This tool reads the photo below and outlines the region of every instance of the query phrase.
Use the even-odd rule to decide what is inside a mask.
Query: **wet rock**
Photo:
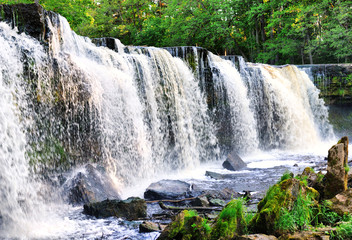
[[[193,200],[190,202],[191,207],[192,206],[198,206],[207,207],[209,206],[209,202],[207,197],[205,196],[200,196],[198,197],[197,197]]]
[[[144,199],[136,198],[132,197],[125,200],[110,200],[108,199],[100,202],[85,204],[83,213],[89,215],[94,216],[98,218],[105,218],[113,216],[118,217],[125,218],[128,220],[137,220],[141,218],[147,218],[147,205]]]
[[[332,202],[331,209],[333,211],[337,213],[341,216],[345,215],[343,214],[348,214],[352,212],[352,189],[348,189],[348,190],[338,194],[330,200]]]
[[[224,200],[220,199],[210,199],[209,202],[211,206],[225,206],[226,204],[226,202]]]
[[[251,235],[236,236],[232,239],[235,240],[277,240],[277,238],[276,237],[272,235],[258,234],[249,234]]]
[[[227,174],[222,174],[210,171],[206,171],[205,175],[216,180],[225,179],[229,177],[229,175]]]
[[[87,164],[86,166],[73,177],[66,181],[63,186],[65,191],[67,195],[68,202],[74,205],[83,204],[93,202],[101,201],[108,198],[113,199],[121,199],[117,191],[111,183],[111,180],[105,175],[104,170],[99,170],[91,164]]]
[[[49,14],[41,5],[37,4],[21,4],[7,5],[3,4],[5,5],[0,5],[0,21],[5,21],[12,24],[12,28],[17,27],[20,32],[24,32],[29,35],[39,40],[43,40],[45,35],[48,31],[45,18]]]
[[[247,165],[237,154],[235,151],[232,151],[227,157],[227,159],[223,162],[222,166],[227,169],[233,171],[237,171],[242,169],[246,167]]]
[[[222,188],[224,189],[214,190],[208,190],[203,192],[203,195],[205,195],[210,203],[213,199],[218,199],[226,201],[230,200],[234,198],[236,198],[240,196],[240,194],[231,189],[227,188]]]
[[[178,180],[161,180],[161,181],[154,183],[151,184],[146,190],[144,194],[144,198],[148,200],[152,200],[173,199],[180,199],[190,197],[192,196],[192,185],[188,183]]]
[[[139,232],[143,233],[154,232],[156,231],[159,232],[163,231],[166,227],[166,225],[158,224],[160,223],[148,222],[150,221],[146,222],[146,221],[139,225]]]
[[[349,171],[348,164],[348,137],[343,137],[337,144],[331,147],[328,153],[328,162],[327,173],[324,178],[324,198],[328,199],[333,197],[337,194],[346,190],[347,190],[347,186],[348,172]]]

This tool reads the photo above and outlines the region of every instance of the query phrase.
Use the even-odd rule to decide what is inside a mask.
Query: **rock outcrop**
[[[328,155],[328,162],[327,173],[324,178],[323,183],[324,181],[324,198],[328,199],[333,197],[337,194],[347,190],[348,172],[349,172],[348,161],[348,137],[343,137],[338,143],[330,148]]]
[[[47,36],[48,30],[47,23],[45,18],[51,12],[46,11],[41,5],[37,4],[23,4],[7,5],[3,4],[5,5],[0,5],[0,21],[4,21],[10,23],[13,27],[17,27],[20,32],[24,32],[29,35],[41,41],[45,40]]]

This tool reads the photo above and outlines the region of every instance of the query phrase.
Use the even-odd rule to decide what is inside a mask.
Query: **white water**
[[[230,110],[230,116],[233,146],[235,146],[237,151],[243,154],[257,150],[259,142],[258,141],[258,136],[253,111],[250,106],[250,100],[248,97],[248,89],[236,68],[234,64],[210,53],[209,58],[211,68],[217,70],[217,74],[213,74],[215,87],[216,91],[220,94],[226,94],[225,101]]]
[[[199,72],[194,74],[186,63],[162,49],[127,47],[129,54],[124,51],[126,47],[117,42],[118,52],[102,47],[96,47],[89,39],[78,36],[71,31],[66,20],[60,17],[53,24],[48,20],[51,33],[48,54],[38,41],[13,30],[0,22],[0,200],[1,227],[0,238],[53,238],[57,236],[80,237],[85,235],[80,228],[85,225],[97,227],[102,222],[76,217],[67,217],[73,210],[60,205],[59,210],[49,203],[53,198],[37,178],[33,171],[49,173],[64,157],[56,152],[58,148],[71,151],[68,157],[71,165],[99,160],[106,168],[117,189],[124,196],[130,195],[135,185],[147,186],[149,182],[162,177],[202,177],[203,166],[212,167],[214,162],[219,163],[219,149],[216,137],[217,126],[213,123],[212,114],[207,107],[205,96],[200,87],[204,82]],[[224,109],[230,110],[231,144],[244,155],[262,149],[280,148],[284,151],[320,147],[323,138],[331,138],[331,128],[326,119],[327,111],[318,97],[318,93],[305,74],[293,67],[275,68],[265,65],[248,65],[257,75],[241,76],[233,64],[210,53],[208,60],[213,73],[215,88],[224,103]],[[27,153],[38,149],[31,144],[52,140],[56,145],[38,157],[34,167],[30,167]],[[96,238],[102,232],[116,236],[110,228],[104,229],[109,222],[104,222],[101,230],[88,231],[89,238]],[[24,77],[23,53],[32,61],[29,65],[35,77]],[[76,146],[87,146],[86,152],[92,151],[91,155],[84,155],[77,151]],[[28,79],[35,81],[35,97],[28,87],[34,83],[26,83]],[[84,138],[85,130],[92,134],[89,138]],[[40,105],[38,112],[34,111],[36,104]],[[78,155],[80,162],[71,159]],[[38,147],[41,152],[47,148]],[[144,189],[137,189],[138,195]],[[62,106],[59,113],[57,105]],[[253,164],[258,163],[256,157]],[[62,124],[62,119],[68,120]],[[52,66],[57,68],[55,73]]]

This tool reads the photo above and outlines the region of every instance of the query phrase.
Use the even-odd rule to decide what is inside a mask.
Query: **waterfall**
[[[250,106],[250,100],[248,97],[248,88],[245,84],[240,74],[232,62],[221,58],[212,54],[209,54],[209,61],[213,74],[213,79],[216,92],[220,102],[219,106],[221,109],[222,114],[226,114],[226,111],[228,111],[227,121],[230,122],[227,129],[223,130],[231,133],[229,136],[231,143],[229,145],[240,153],[247,153],[256,150],[258,147],[258,137],[253,109]],[[225,131],[222,135],[226,135]]]
[[[256,114],[256,123],[261,149],[277,148],[288,149],[306,148],[306,138],[314,145],[319,143],[324,139],[332,139],[334,136],[332,128],[328,121],[328,109],[324,105],[324,101],[319,98],[319,91],[310,80],[307,74],[296,67],[291,65],[276,67],[260,64],[247,64],[242,61],[240,61],[242,75],[249,87],[249,93],[252,105]]]
[[[243,156],[259,150],[306,148],[319,142],[333,137],[332,129],[327,119],[328,111],[307,74],[292,66],[275,67],[262,64],[245,63],[242,58],[225,60],[201,48],[193,47],[158,48],[125,46],[117,39],[90,39],[76,35],[70,28],[68,22],[61,15],[45,14],[45,40],[39,40],[20,32],[0,21],[0,224],[0,238],[10,238],[27,235],[31,224],[38,222],[44,213],[40,211],[51,199],[48,189],[61,189],[64,173],[93,162],[106,171],[119,192],[137,185],[141,181],[148,181],[161,174],[187,169],[194,169],[203,163],[217,160],[234,150]]]
[[[96,115],[90,113],[99,126],[99,143],[102,161],[106,163],[113,176],[123,185],[133,184],[139,179],[143,179],[154,176],[161,172],[190,167],[196,167],[201,162],[215,160],[217,153],[217,142],[207,108],[204,96],[198,86],[198,79],[194,77],[189,67],[181,60],[172,56],[165,49],[149,48],[124,47],[119,41],[115,40],[116,52],[104,47],[96,47],[89,39],[78,36],[71,31],[66,20],[61,17],[48,26],[52,33],[50,45],[53,55],[60,69],[66,70],[68,66],[72,67],[70,71],[78,72],[83,76],[84,82],[89,90],[89,101],[90,111],[97,111]],[[65,85],[71,93],[75,86],[73,80],[67,81],[67,76],[62,76]]]
[[[39,237],[40,233],[36,233],[37,229],[33,229],[34,225],[39,222],[43,207],[40,205],[44,202],[37,194],[38,191],[44,191],[39,181],[34,179],[30,172],[31,168],[29,164],[28,157],[29,142],[26,136],[26,132],[30,129],[33,124],[29,104],[26,100],[27,86],[24,69],[25,67],[23,62],[25,54],[37,64],[41,63],[44,52],[41,45],[30,37],[23,34],[20,35],[1,21],[0,26],[0,131],[0,234],[0,238],[7,238],[28,236],[32,234]]]

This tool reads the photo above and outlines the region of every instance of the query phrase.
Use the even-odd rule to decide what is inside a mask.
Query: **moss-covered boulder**
[[[171,239],[178,240],[199,240],[210,239],[210,235],[211,229],[209,225],[207,224],[207,220],[199,216],[196,211],[190,210],[185,210],[175,217],[175,218],[161,234],[157,240],[167,240]]]
[[[328,199],[333,197],[337,194],[347,190],[348,172],[349,172],[348,161],[348,137],[343,137],[337,144],[331,147],[328,153],[328,162],[327,173],[324,178],[324,198]]]
[[[218,239],[230,239],[235,236],[238,235],[238,236],[247,233],[247,222],[245,217],[246,211],[244,205],[244,199],[234,199],[228,203],[220,213],[219,216],[215,219],[212,230],[211,235],[211,239],[217,240]]]
[[[319,193],[314,189],[307,186],[305,182],[294,178],[288,178],[272,186],[268,191],[265,197],[258,205],[258,210],[250,223],[250,227],[254,232],[279,235],[288,232],[292,232],[303,229],[309,224],[311,219],[313,216],[313,207],[316,203],[316,199],[319,197]]]

